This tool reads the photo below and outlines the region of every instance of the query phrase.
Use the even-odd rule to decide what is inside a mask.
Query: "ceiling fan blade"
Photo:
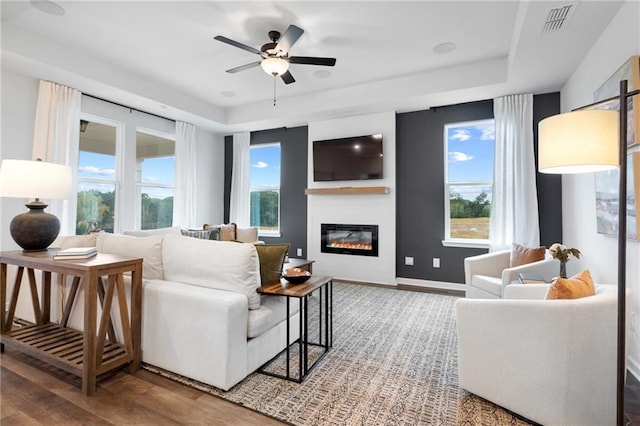
[[[285,73],[280,76],[285,84],[290,84],[295,82],[295,80],[289,71],[286,71]]]
[[[313,65],[330,66],[334,66],[336,62],[336,58],[314,57],[297,56],[293,56],[288,58],[289,63],[302,64]]]
[[[257,61],[230,69],[226,70],[227,73],[235,73],[248,69],[255,67],[259,65],[260,65],[261,61]]]
[[[260,51],[252,47],[220,35],[214,37],[214,39],[219,41],[247,51],[256,54],[260,55],[261,53]]]
[[[276,51],[281,50],[285,55],[288,51],[294,45],[304,32],[304,30],[294,25],[290,25],[285,32],[281,37],[278,42],[275,48]]]

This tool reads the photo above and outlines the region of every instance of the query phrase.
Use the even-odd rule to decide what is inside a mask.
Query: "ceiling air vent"
[[[574,11],[576,7],[576,2],[572,2],[561,6],[550,9],[548,9],[542,33],[554,32],[563,29],[567,26],[569,21],[573,15]]]

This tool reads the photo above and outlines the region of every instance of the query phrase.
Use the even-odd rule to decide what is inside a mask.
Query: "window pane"
[[[455,124],[446,126],[447,148],[447,182],[455,182],[493,181],[493,174],[495,129],[493,120],[485,120],[476,122]]]
[[[76,230],[76,235],[83,235],[89,232],[101,230],[112,233],[114,229],[115,197],[115,184],[100,184],[96,183],[80,182],[78,185]]]
[[[449,190],[450,216],[450,238],[481,239],[489,239],[489,230],[490,210],[492,191],[491,186],[473,185],[450,185]]]
[[[141,230],[162,228],[172,226],[173,204],[173,200],[174,192],[173,188],[168,188],[146,187],[141,187]]]
[[[250,173],[250,222],[251,226],[257,226],[260,231],[264,231],[279,232],[280,179],[281,149],[280,144],[270,144],[263,146],[252,146],[250,152],[250,162],[251,166]]]
[[[172,226],[174,191],[175,161],[175,141],[142,132],[137,132],[136,140],[137,182],[141,197],[139,206],[140,230],[154,229]]]
[[[103,230],[109,232],[114,232],[116,173],[116,128],[113,126],[82,120],[80,126],[78,173],[78,183],[76,229],[76,234],[80,235],[95,231]]]

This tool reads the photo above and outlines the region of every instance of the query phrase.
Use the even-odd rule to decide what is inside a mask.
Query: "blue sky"
[[[494,150],[495,140],[495,129],[493,120],[464,123],[449,126],[445,129],[448,142],[447,151],[447,170],[449,182],[465,182],[482,180],[491,182],[493,178]],[[463,198],[472,199],[480,193],[477,188],[469,193],[462,193]],[[491,187],[479,188],[486,191],[490,194]]]
[[[252,147],[250,151],[251,176],[250,183],[250,191],[265,189],[279,188],[280,184],[280,165],[281,149],[279,145],[273,145],[269,145]]]

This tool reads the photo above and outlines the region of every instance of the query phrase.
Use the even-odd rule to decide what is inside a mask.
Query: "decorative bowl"
[[[307,271],[300,268],[290,268],[286,269],[283,275],[283,278],[292,284],[299,284],[303,283],[309,279],[311,275],[311,273]]]

